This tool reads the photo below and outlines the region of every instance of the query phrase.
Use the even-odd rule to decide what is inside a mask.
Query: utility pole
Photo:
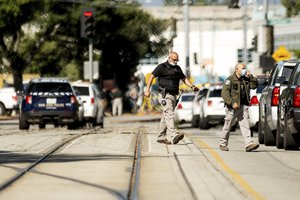
[[[264,9],[264,13],[265,25],[269,25],[268,16],[269,2],[269,0],[264,0],[263,4],[264,2],[264,7],[263,5]]]
[[[190,56],[189,47],[189,4],[192,2],[189,0],[183,0],[184,8],[184,18],[185,36],[185,52],[186,70],[186,74],[187,78],[190,78]]]
[[[244,41],[243,54],[243,61],[246,66],[247,66],[248,62],[248,57],[247,40],[247,16],[248,18],[247,13],[247,0],[244,0],[243,5],[243,27],[244,39],[243,37]]]
[[[93,81],[93,39],[90,38],[89,41],[89,55],[90,71],[90,83],[94,82]]]

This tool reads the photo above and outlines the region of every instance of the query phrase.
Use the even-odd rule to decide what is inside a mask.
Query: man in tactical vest
[[[179,92],[179,83],[181,79],[187,86],[192,88],[195,92],[199,90],[197,87],[192,84],[184,74],[181,69],[177,64],[178,60],[178,54],[175,52],[170,52],[169,56],[167,61],[158,65],[151,74],[148,81],[145,93],[145,96],[148,97],[150,96],[150,88],[152,84],[152,80],[156,77],[158,77],[159,91],[158,101],[159,101],[163,109],[163,114],[160,123],[159,133],[157,141],[158,143],[171,144],[176,144],[184,138],[184,134],[179,132],[175,129],[174,116],[174,111],[176,104],[176,97]],[[171,143],[167,138],[167,132],[171,139]]]
[[[246,71],[246,66],[242,63],[238,63],[235,67],[234,73],[226,79],[223,85],[222,92],[222,97],[225,102],[225,108],[226,114],[224,124],[221,135],[220,144],[220,150],[225,151],[229,151],[229,148],[227,147],[230,133],[230,129],[235,119],[237,119],[240,127],[240,129],[245,141],[245,150],[248,152],[252,151],[258,148],[259,144],[253,142],[251,135],[249,121],[249,113],[248,111],[250,99],[250,89],[256,89],[258,84],[257,80],[250,72]]]

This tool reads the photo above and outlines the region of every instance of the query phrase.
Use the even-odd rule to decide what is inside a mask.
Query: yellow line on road
[[[213,157],[217,163],[221,166],[221,168],[233,178],[248,194],[256,200],[266,200],[266,198],[264,197],[252,188],[240,174],[236,172],[228,166],[214,149],[213,149],[203,141],[201,139],[197,138],[196,141],[197,142],[202,146],[206,148]]]

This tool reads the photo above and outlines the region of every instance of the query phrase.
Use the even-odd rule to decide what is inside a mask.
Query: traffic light
[[[257,48],[258,42],[257,44],[258,40],[257,42],[258,36],[259,35],[255,35],[252,39],[252,48],[251,49],[256,52],[257,52]]]
[[[241,63],[245,62],[244,59],[244,50],[242,49],[238,49],[237,52],[237,58],[239,63]],[[251,49],[248,49],[247,52],[247,59],[248,63],[251,63],[253,61],[252,58],[252,53]]]
[[[193,53],[193,58],[194,64],[198,64],[197,55],[197,53]]]
[[[93,38],[95,35],[94,15],[94,9],[92,8],[84,8],[81,14],[81,37],[84,38]]]
[[[231,8],[236,9],[240,8],[239,1],[240,0],[229,0],[228,8]]]

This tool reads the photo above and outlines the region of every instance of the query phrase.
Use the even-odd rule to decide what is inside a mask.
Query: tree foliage
[[[287,17],[297,16],[299,14],[300,8],[300,0],[281,0],[282,4],[286,7],[286,13]]]
[[[80,14],[84,6],[93,6],[95,9],[96,31],[96,36],[94,39],[94,50],[101,53],[93,58],[100,60],[100,70],[102,78],[115,78],[118,86],[124,89],[140,60],[147,54],[159,56],[169,50],[171,43],[171,39],[167,39],[163,34],[170,24],[168,20],[161,20],[155,19],[137,6],[121,5],[113,5],[108,0],[96,0],[92,1],[92,5],[85,5],[77,3],[69,3],[73,1],[51,0],[1,0],[0,5],[0,53],[1,57],[0,64],[13,73],[14,79],[14,84],[17,90],[22,88],[22,75],[24,71],[29,72],[39,73],[43,76],[57,76],[62,75],[83,76],[83,61],[88,59],[88,41],[80,37]],[[77,70],[78,72],[70,73],[69,70]]]

